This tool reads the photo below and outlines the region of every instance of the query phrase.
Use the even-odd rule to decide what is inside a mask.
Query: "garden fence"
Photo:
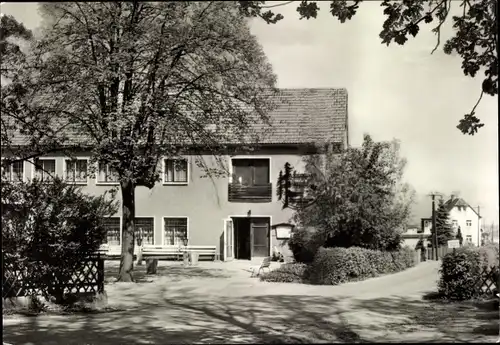
[[[483,267],[480,274],[480,278],[477,282],[475,286],[475,295],[480,296],[491,295],[499,291],[499,266],[492,266],[490,267]]]
[[[104,292],[104,260],[99,257],[92,257],[82,260],[81,265],[73,270],[65,281],[59,281],[56,277],[50,279],[50,283],[43,287],[35,286],[31,283],[27,272],[20,269],[14,265],[3,265],[2,298],[8,298],[35,295],[40,295],[47,292],[42,290],[47,290],[56,287],[66,293],[86,293],[95,294]]]

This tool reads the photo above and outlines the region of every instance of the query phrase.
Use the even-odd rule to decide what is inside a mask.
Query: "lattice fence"
[[[491,267],[484,267],[481,272],[480,278],[475,286],[476,292],[477,295],[482,296],[487,295],[491,295],[498,291],[499,286],[499,266],[493,266]]]
[[[61,290],[65,293],[91,293],[95,294],[104,292],[104,260],[99,257],[92,257],[82,261],[80,267],[69,273],[67,278],[59,278],[54,275],[44,287],[34,286],[29,282],[28,272],[20,270],[13,265],[4,265],[3,270],[2,293],[2,298],[7,298],[34,295],[42,295],[47,290],[56,288]]]

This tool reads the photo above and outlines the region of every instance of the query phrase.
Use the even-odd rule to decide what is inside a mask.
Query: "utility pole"
[[[438,241],[436,223],[435,201],[435,197],[441,195],[441,194],[436,192],[432,192],[428,195],[432,197],[432,228],[434,231],[434,242],[435,258],[436,262],[438,259]]]
[[[477,244],[478,248],[481,244],[481,221],[480,210],[480,206],[477,206],[478,212],[477,211],[478,217],[478,246]]]

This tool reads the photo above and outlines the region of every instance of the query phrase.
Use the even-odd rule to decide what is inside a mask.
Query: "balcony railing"
[[[248,202],[263,203],[272,201],[272,183],[261,185],[246,186],[236,183],[229,183],[228,186],[228,202]]]

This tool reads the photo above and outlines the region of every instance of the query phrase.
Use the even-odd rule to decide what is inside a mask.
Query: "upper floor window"
[[[452,220],[452,225],[453,227],[457,227],[458,225],[458,221],[456,220]]]
[[[188,163],[186,159],[169,159],[164,159],[164,183],[169,184],[188,184]]]
[[[34,177],[37,178],[42,181],[52,181],[56,174],[56,161],[55,159],[43,158],[38,158],[35,160],[35,164]]]
[[[1,177],[3,181],[7,181],[11,182],[22,181],[24,177],[24,162],[22,161],[17,161],[6,165],[5,162],[2,162],[1,167]]]
[[[102,163],[98,163],[98,170],[97,183],[118,183],[119,179],[118,173],[107,164]]]
[[[472,225],[472,221],[470,220],[466,220],[466,226],[471,226]]]
[[[270,159],[245,159],[232,159],[232,168],[233,172],[232,176],[233,180],[232,182],[238,184],[246,186],[266,185],[270,183],[270,178],[269,174],[270,170]]]
[[[66,181],[70,182],[79,183],[87,183],[87,159],[66,159],[65,162],[65,177]]]
[[[472,242],[472,235],[466,235],[466,241],[468,242]]]

